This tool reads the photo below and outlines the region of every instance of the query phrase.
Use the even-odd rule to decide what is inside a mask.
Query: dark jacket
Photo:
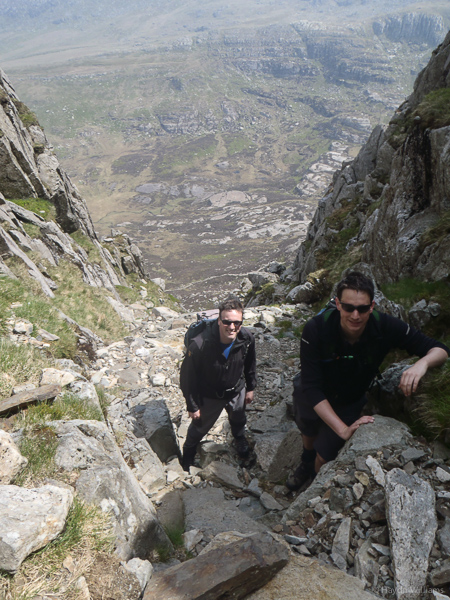
[[[340,312],[335,308],[313,317],[304,327],[300,348],[301,374],[301,386],[300,390],[301,402],[313,407],[324,399],[328,400],[333,408],[337,409],[357,403],[363,398],[371,383],[378,373],[379,367],[390,350],[397,348],[406,350],[409,354],[424,357],[432,347],[440,347],[449,352],[447,347],[417,330],[401,320],[386,314],[375,311],[371,314],[365,329],[359,341],[352,345],[342,335],[340,324]]]
[[[180,370],[180,387],[185,398],[189,412],[195,412],[201,408],[202,398],[230,399],[245,387],[247,391],[252,391],[256,386],[256,363],[255,342],[253,334],[242,326],[227,358],[223,355],[220,340],[218,322],[214,321],[205,328],[205,330],[191,340]]]

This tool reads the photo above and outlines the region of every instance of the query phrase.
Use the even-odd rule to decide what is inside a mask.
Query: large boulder
[[[429,556],[434,543],[437,524],[435,505],[435,493],[431,485],[415,475],[409,475],[399,468],[395,468],[386,474],[385,485],[387,516],[389,528],[397,594],[397,600],[421,600],[426,586]]]
[[[364,590],[364,582],[320,561],[302,556],[291,556],[289,564],[261,589],[248,596],[246,600],[320,600],[374,600],[379,597]]]
[[[154,600],[182,598],[186,600],[214,600],[227,597],[238,600],[263,586],[288,563],[289,553],[285,545],[277,541],[270,534],[256,534],[206,552],[190,560],[170,568],[152,578],[145,591],[144,600]]]
[[[58,536],[65,527],[66,519],[73,500],[73,494],[69,489],[48,485],[35,489],[22,488],[12,485],[0,485],[0,570],[12,573],[16,572],[25,558],[33,552],[43,547]]]
[[[138,437],[144,437],[162,462],[166,462],[171,457],[178,456],[180,452],[178,446],[169,411],[165,402],[163,399],[152,399],[144,404],[138,404],[131,409],[131,413],[135,421],[135,425],[134,434]]]
[[[103,422],[75,420],[66,422],[57,422],[53,425],[59,441],[55,459],[58,466],[67,471],[80,471],[80,475],[76,482],[76,490],[80,497],[87,502],[99,506],[111,515],[115,531],[117,553],[125,561],[135,557],[146,559],[151,550],[159,546],[171,548],[171,544],[161,526],[157,518],[155,509],[122,457],[114,439]]]

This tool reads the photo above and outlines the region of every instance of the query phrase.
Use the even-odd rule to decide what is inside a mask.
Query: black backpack
[[[191,323],[186,332],[184,338],[184,344],[186,348],[188,348],[193,338],[202,332],[211,324],[218,319],[219,313],[219,309],[212,309],[203,311],[197,313],[197,321]]]

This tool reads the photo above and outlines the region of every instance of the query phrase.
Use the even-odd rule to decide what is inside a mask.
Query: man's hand
[[[409,396],[417,390],[418,384],[422,377],[424,376],[428,369],[426,364],[419,361],[411,367],[403,372],[401,378],[399,386],[405,396]]]
[[[254,397],[254,392],[252,391],[247,391],[245,397],[245,404],[248,404],[252,402]]]
[[[431,368],[442,365],[448,358],[447,352],[443,349],[435,346],[434,348],[430,349],[426,355],[420,359],[411,367],[403,372],[400,381],[399,387],[406,396],[409,396],[416,391],[419,383],[430,367]]]
[[[344,423],[338,416],[331,406],[328,400],[323,400],[314,407],[315,411],[322,420],[340,437],[345,440],[349,439],[360,425],[374,422],[374,417],[370,416],[363,416],[349,426]]]
[[[359,426],[363,424],[374,423],[374,417],[370,416],[363,416],[352,424],[344,427],[342,431],[338,434],[342,439],[346,440],[350,439],[350,438],[359,427]]]
[[[190,418],[195,420],[200,418],[201,417],[200,410],[199,410],[195,412],[188,412],[188,414]]]

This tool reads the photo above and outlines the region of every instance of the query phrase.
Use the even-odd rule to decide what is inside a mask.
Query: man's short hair
[[[355,290],[355,291],[368,293],[371,302],[373,301],[375,292],[374,284],[372,280],[361,273],[362,272],[354,271],[349,273],[337,284],[336,291],[336,295],[340,301],[341,300],[342,294],[345,289]]]
[[[231,310],[235,310],[241,312],[243,315],[244,309],[244,308],[241,302],[238,298],[232,298],[224,301],[220,303],[218,307],[220,317],[223,311]]]

